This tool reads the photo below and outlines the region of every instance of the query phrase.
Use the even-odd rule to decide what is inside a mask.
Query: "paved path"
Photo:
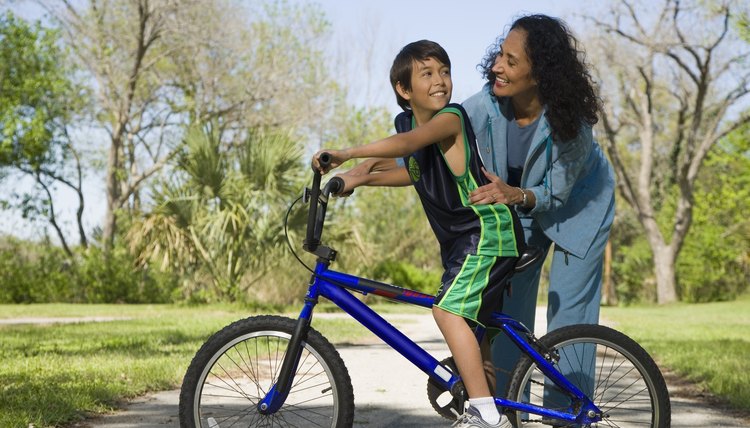
[[[355,401],[355,427],[430,427],[449,426],[448,422],[433,411],[426,397],[426,375],[413,366],[400,355],[381,342],[367,345],[336,346],[350,373],[354,389]],[[164,391],[139,398],[129,403],[122,411],[87,420],[75,426],[83,428],[155,428],[178,427],[178,391]],[[684,395],[686,387],[669,384],[673,412],[671,424],[675,427],[695,428],[716,427],[750,427],[750,420],[734,417],[717,409],[697,409],[697,400]],[[449,355],[442,338],[429,312],[425,311],[424,315],[410,315],[398,314],[388,315],[387,319],[415,340],[436,358],[441,359]],[[544,329],[543,310],[537,312],[537,330]]]

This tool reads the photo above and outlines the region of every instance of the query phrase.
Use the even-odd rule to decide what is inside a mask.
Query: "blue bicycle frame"
[[[329,270],[327,261],[319,261],[307,293],[304,306],[300,313],[298,323],[309,326],[313,315],[313,310],[320,297],[328,299],[376,335],[420,369],[449,392],[461,380],[459,375],[448,370],[436,359],[370,308],[345,289],[352,290],[364,294],[374,294],[397,301],[431,309],[435,296],[335,271]],[[502,330],[520,349],[534,360],[541,371],[562,390],[568,393],[580,403],[576,411],[564,412],[496,397],[495,401],[497,405],[506,408],[579,424],[591,424],[601,420],[601,412],[581,390],[571,383],[542,355],[522,337],[531,334],[523,324],[501,313],[495,312],[489,326]],[[281,393],[277,386],[284,385],[280,380],[260,403],[258,407],[264,413],[275,411],[282,406],[286,394]],[[484,329],[478,326],[477,331],[478,341],[483,337]]]
[[[349,292],[350,290],[365,294],[374,294],[398,301],[426,308],[433,308],[434,296],[328,269],[335,257],[335,251],[320,244],[329,193],[335,193],[344,188],[342,180],[335,177],[321,191],[320,176],[315,170],[312,189],[306,191],[304,197],[310,201],[306,239],[303,246],[305,250],[319,257],[316,264],[299,318],[284,358],[277,382],[257,405],[260,414],[272,414],[282,406],[289,392],[301,353],[301,347],[311,323],[314,308],[321,296],[328,299],[363,325],[424,372],[439,385],[452,393],[460,380],[459,373],[454,373]],[[496,397],[495,402],[500,407],[583,425],[595,423],[602,419],[602,413],[586,395],[559,372],[546,357],[540,354],[523,336],[534,337],[524,325],[502,313],[495,312],[487,326],[501,330],[526,354],[534,360],[541,372],[563,391],[573,397],[574,405],[565,412]],[[478,342],[484,338],[485,329],[480,326],[475,329]],[[330,161],[324,153],[320,158],[321,166]]]

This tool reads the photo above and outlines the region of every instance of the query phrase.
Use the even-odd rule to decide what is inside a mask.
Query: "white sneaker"
[[[480,412],[472,406],[469,406],[467,410],[461,415],[458,418],[452,427],[457,428],[513,428],[510,422],[505,415],[501,415],[500,421],[496,424],[490,424],[481,418]]]

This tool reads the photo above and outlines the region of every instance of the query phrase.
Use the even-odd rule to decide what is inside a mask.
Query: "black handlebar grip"
[[[330,164],[332,160],[332,156],[328,153],[324,152],[319,155],[319,156],[318,160],[321,168],[327,168]]]
[[[331,194],[337,195],[341,193],[344,189],[345,187],[345,183],[343,179],[339,177],[334,177],[328,182],[327,186],[329,189]]]

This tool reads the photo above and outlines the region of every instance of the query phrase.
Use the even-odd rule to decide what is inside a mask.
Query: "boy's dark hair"
[[[509,30],[520,29],[527,33],[526,52],[531,62],[533,78],[537,81],[540,99],[547,109],[546,116],[555,137],[565,141],[576,137],[583,123],[593,126],[597,122],[601,101],[596,92],[596,88],[585,62],[585,52],[581,49],[577,40],[564,22],[559,19],[540,14],[521,17],[514,21]],[[489,82],[493,83],[496,78],[492,70],[496,57],[500,51],[504,38],[500,38],[489,50],[479,67]]]
[[[410,110],[409,102],[400,96],[396,88],[397,84],[400,83],[403,89],[411,91],[411,82],[412,66],[414,61],[423,61],[429,58],[433,58],[450,68],[450,60],[447,53],[438,43],[427,40],[422,40],[410,43],[403,47],[394,60],[390,72],[390,80],[399,106],[405,111]]]

